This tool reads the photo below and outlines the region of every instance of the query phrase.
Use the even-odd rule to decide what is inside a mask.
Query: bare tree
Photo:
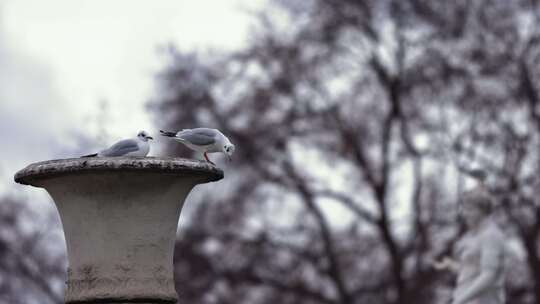
[[[436,290],[449,288],[452,280],[429,267],[431,257],[450,252],[460,231],[454,211],[463,171],[478,167],[488,172],[488,184],[501,200],[509,234],[515,235],[526,250],[532,284],[508,285],[515,303],[531,303],[538,299],[538,258],[539,205],[537,200],[539,141],[538,71],[534,70],[538,55],[537,4],[526,1],[316,1],[277,1],[259,16],[260,26],[250,46],[234,54],[183,54],[172,50],[173,63],[158,77],[163,93],[151,105],[160,116],[159,127],[174,129],[204,126],[221,128],[238,147],[234,163],[225,165],[227,180],[218,185],[220,196],[204,197],[179,244],[178,265],[189,264],[190,256],[199,259],[200,288],[187,293],[192,301],[250,303],[284,302],[289,303],[433,303]],[[189,269],[178,268],[177,279],[189,287]],[[186,156],[182,147],[170,146],[169,152]]]
[[[52,215],[41,220],[39,230],[29,222],[36,223],[36,215],[34,211],[30,210],[25,200],[13,197],[5,196],[0,199],[0,302],[20,304],[37,303],[63,303],[63,287],[65,279],[65,270],[67,262],[58,218]]]

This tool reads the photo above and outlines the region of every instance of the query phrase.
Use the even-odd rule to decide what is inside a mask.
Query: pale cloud
[[[67,104],[63,102],[53,76],[46,65],[21,52],[15,50],[5,43],[4,36],[0,30],[0,134],[4,143],[0,150],[1,180],[11,180],[14,172],[29,162],[47,159],[55,156],[63,147],[70,145],[69,128],[75,122],[70,117],[66,116]],[[66,142],[61,141],[68,136]],[[2,183],[0,183],[0,192],[2,189]]]
[[[164,58],[158,55],[157,46],[173,42],[181,49],[210,47],[222,49],[231,49],[241,46],[246,39],[249,16],[239,9],[251,2],[234,0],[224,1],[207,0],[195,1],[164,0],[160,1],[90,1],[56,0],[52,1],[10,0],[5,7],[5,26],[8,39],[18,48],[28,50],[34,56],[50,64],[61,85],[61,93],[64,100],[77,107],[69,114],[83,120],[88,113],[95,113],[97,101],[105,99],[109,102],[110,119],[107,123],[113,137],[126,136],[139,129],[151,129],[151,119],[143,106],[153,93],[155,73],[164,65]]]

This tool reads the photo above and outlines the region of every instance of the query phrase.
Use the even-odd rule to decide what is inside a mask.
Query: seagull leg
[[[207,152],[204,152],[204,156],[207,161],[211,164],[215,166],[215,165],[216,164],[211,161],[209,159],[207,155]]]

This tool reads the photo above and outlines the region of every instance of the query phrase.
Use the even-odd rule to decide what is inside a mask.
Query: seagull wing
[[[100,153],[102,156],[121,156],[131,152],[139,151],[139,147],[137,141],[133,139],[126,139],[118,142],[113,145],[109,148],[105,150]]]
[[[197,146],[202,146],[211,145],[216,143],[215,135],[216,135],[215,131],[212,131],[212,129],[201,128],[197,129],[191,129],[185,130],[178,132],[176,136],[182,140],[190,143]]]
[[[192,132],[198,134],[200,134],[211,137],[215,137],[220,133],[218,130],[210,128],[194,128],[196,129],[191,129]]]

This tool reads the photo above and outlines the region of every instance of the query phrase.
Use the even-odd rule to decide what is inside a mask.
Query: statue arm
[[[434,268],[438,270],[449,270],[456,273],[459,271],[459,263],[449,257],[445,257],[440,261],[432,261],[431,263]]]

